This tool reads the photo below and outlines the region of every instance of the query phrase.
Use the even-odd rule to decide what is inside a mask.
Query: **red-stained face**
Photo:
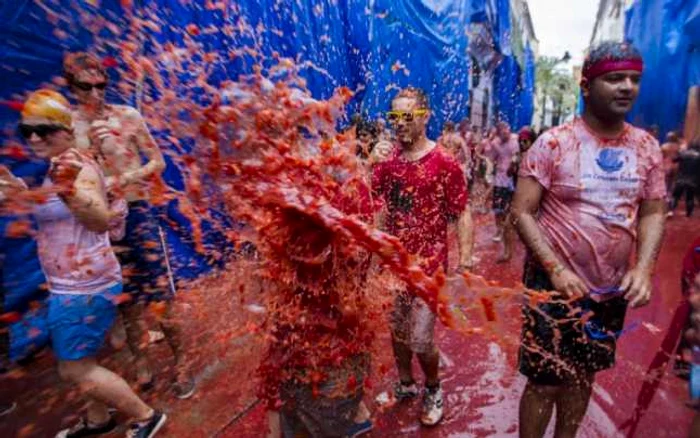
[[[77,73],[71,86],[71,90],[80,104],[87,105],[93,105],[98,106],[103,104],[105,100],[105,93],[108,82],[102,72],[96,69],[87,69]]]
[[[420,139],[425,133],[430,114],[428,108],[423,108],[420,104],[420,99],[413,97],[397,97],[392,103],[392,110],[389,115],[391,117],[390,121],[395,131],[397,140],[404,146],[410,146]]]
[[[626,70],[624,71],[615,71],[604,74],[589,81],[584,81],[582,88],[584,97],[587,103],[596,115],[603,119],[618,118],[624,117],[632,108],[638,96],[642,74],[638,71],[632,70]]]

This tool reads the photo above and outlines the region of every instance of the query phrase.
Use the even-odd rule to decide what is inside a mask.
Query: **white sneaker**
[[[399,401],[408,399],[416,397],[419,393],[419,389],[415,382],[408,385],[403,383],[399,382],[394,386],[394,394],[395,398]]]
[[[425,426],[431,427],[437,425],[442,420],[444,412],[443,407],[443,396],[441,388],[438,388],[435,392],[431,392],[427,388],[424,390],[422,412],[420,421]]]

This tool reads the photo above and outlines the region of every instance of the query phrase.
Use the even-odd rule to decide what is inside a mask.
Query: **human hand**
[[[20,189],[25,188],[25,184],[18,178],[14,176],[10,170],[5,166],[0,164],[0,191],[8,190],[13,189]]]
[[[566,298],[573,299],[578,299],[583,297],[588,294],[588,288],[580,277],[570,270],[562,267],[559,270],[555,269],[550,275],[550,279],[556,291],[562,293]]]
[[[391,155],[394,149],[394,145],[390,142],[385,140],[380,140],[375,146],[372,152],[373,161],[378,162],[382,162],[387,160]]]
[[[0,165],[0,201],[4,200],[12,193],[26,189],[26,184],[20,179],[14,176],[10,170],[5,165]]]
[[[92,123],[88,132],[88,136],[92,145],[98,147],[102,145],[105,141],[110,141],[114,139],[115,135],[115,131],[111,128],[105,120],[99,120]]]
[[[649,303],[651,296],[652,289],[651,274],[648,270],[636,267],[628,272],[624,277],[620,285],[620,291],[624,293],[624,297],[628,300],[633,308],[641,307]]]
[[[59,156],[52,158],[49,170],[49,175],[52,181],[64,191],[68,193],[72,192],[74,184],[78,176],[84,165],[82,157],[75,151],[69,151]]]

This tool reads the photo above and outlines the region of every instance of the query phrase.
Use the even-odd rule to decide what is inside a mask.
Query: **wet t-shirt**
[[[511,134],[510,138],[505,142],[498,138],[493,142],[493,147],[488,153],[489,157],[493,160],[495,169],[494,186],[514,190],[513,179],[508,175],[508,171],[513,162],[513,159],[519,151],[519,147],[517,135]]]
[[[618,286],[629,267],[630,256],[634,248],[640,203],[645,200],[662,200],[666,194],[661,152],[656,140],[646,132],[628,125],[617,139],[602,139],[593,134],[580,118],[570,123],[551,130],[541,136],[526,154],[520,167],[519,177],[534,177],[545,189],[537,220],[542,233],[557,255],[593,290]]]
[[[681,184],[697,188],[700,187],[700,148],[694,146],[684,151],[680,151],[676,159],[678,163],[678,167],[677,184]]]
[[[466,183],[461,169],[457,161],[441,148],[437,147],[429,153],[417,161],[408,161],[397,154],[387,161],[376,165],[373,174],[372,188],[385,203],[387,207],[386,229],[391,234],[397,236],[408,252],[417,256],[422,267],[430,276],[440,267],[447,268],[447,230],[448,222],[459,217],[467,203],[467,192]]]

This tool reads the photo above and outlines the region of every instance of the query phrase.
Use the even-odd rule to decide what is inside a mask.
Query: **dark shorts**
[[[369,367],[369,356],[362,355],[353,358],[345,359],[339,367],[323,370],[326,377],[324,381],[319,383],[316,391],[308,384],[291,381],[283,384],[280,393],[283,404],[280,415],[283,438],[294,438],[300,436],[319,438],[344,437],[347,430],[352,426],[364,393],[363,388]],[[354,381],[351,389],[348,385],[350,379]]]
[[[613,367],[615,362],[616,337],[612,334],[622,332],[628,302],[620,296],[600,303],[587,298],[582,299],[568,306],[561,303],[542,303],[533,308],[528,304],[523,306],[523,318],[522,341],[519,357],[519,371],[536,384],[545,385],[557,385],[576,379],[580,376],[588,375]],[[524,283],[529,290],[553,290],[548,274],[536,264],[525,262]],[[582,321],[583,315],[589,315],[593,312],[587,324]]]
[[[514,191],[508,188],[504,187],[494,187],[493,192],[493,198],[492,205],[493,211],[497,214],[504,214],[509,212],[514,193]]]
[[[127,303],[139,301],[161,301],[171,299],[173,294],[168,273],[165,256],[165,250],[161,240],[157,217],[151,205],[145,201],[137,201],[128,203],[128,214],[126,218],[125,235],[123,239],[112,243],[116,250],[117,257],[122,267],[123,272],[124,292],[131,295],[133,299]]]

